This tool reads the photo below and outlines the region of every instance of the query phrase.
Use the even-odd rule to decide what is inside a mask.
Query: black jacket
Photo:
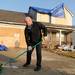
[[[24,29],[25,37],[27,45],[34,45],[42,40],[42,33],[43,31],[43,36],[47,36],[47,28],[42,24],[38,22],[33,22],[31,29],[29,31],[27,24],[25,30]],[[42,31],[42,32],[41,33],[41,31]]]

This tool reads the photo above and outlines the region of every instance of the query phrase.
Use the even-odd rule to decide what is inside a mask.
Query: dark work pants
[[[36,65],[37,67],[41,67],[41,58],[42,60],[41,51],[41,42],[40,44],[36,46],[36,54],[37,60]],[[27,51],[27,59],[26,63],[30,64],[31,62],[31,56],[34,48],[33,47],[32,51]]]

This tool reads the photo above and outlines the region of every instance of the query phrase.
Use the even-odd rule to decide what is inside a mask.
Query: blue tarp
[[[0,51],[6,51],[8,49],[5,45],[1,45],[0,43]]]
[[[51,10],[51,15],[57,17],[64,17],[64,3],[61,4],[52,9]]]
[[[51,15],[57,17],[64,17],[64,3],[62,3],[58,5],[52,9],[47,9],[36,7],[31,7],[30,6],[29,11],[31,10],[34,10],[40,13],[43,13]]]
[[[51,12],[49,11],[51,10],[42,8],[36,7],[29,7],[29,10],[32,9],[38,12],[48,14]]]

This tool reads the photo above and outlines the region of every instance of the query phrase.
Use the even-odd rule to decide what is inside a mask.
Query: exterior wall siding
[[[48,14],[42,14],[37,12],[37,21],[40,22],[48,22],[49,24],[50,20],[49,22],[50,19]]]
[[[7,46],[8,47],[18,47],[25,48],[26,46],[26,44],[24,34],[24,28],[26,27],[22,26],[17,25],[19,26],[7,24],[0,24],[0,44],[3,44]]]

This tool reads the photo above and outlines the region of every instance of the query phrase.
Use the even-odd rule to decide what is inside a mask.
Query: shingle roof
[[[0,10],[0,21],[13,22],[19,23],[23,23],[24,21],[25,16],[27,13],[18,12],[5,10]]]

